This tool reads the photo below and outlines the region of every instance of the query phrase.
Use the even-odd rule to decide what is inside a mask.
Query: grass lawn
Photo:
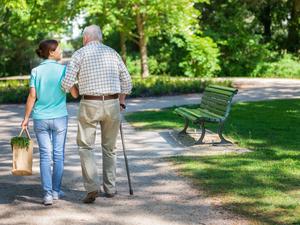
[[[169,158],[180,168],[180,173],[190,178],[210,195],[219,197],[225,207],[250,217],[255,218],[266,224],[300,224],[300,100],[276,100],[270,101],[247,103],[238,103],[233,106],[230,117],[225,126],[225,136],[229,137],[242,146],[255,151],[243,154],[232,154],[213,156],[195,156],[191,157],[181,156]],[[140,129],[179,129],[183,127],[183,120],[172,112],[174,108],[165,109],[163,110],[126,114],[126,119],[134,126]]]

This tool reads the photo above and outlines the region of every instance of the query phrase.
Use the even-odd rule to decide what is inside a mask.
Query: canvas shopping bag
[[[11,139],[11,143],[13,154],[13,165],[12,174],[16,176],[25,176],[32,175],[32,164],[33,146],[33,142],[27,129],[26,127],[26,129],[22,129],[18,137],[15,137]],[[22,137],[22,135],[25,130],[25,132],[27,137]]]

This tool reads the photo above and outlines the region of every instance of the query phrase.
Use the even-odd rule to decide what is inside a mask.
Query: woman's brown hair
[[[39,57],[44,59],[48,59],[49,55],[50,55],[50,51],[55,51],[59,43],[58,42],[58,41],[51,39],[47,40],[44,40],[39,43],[39,46],[37,50],[36,48],[36,53]]]

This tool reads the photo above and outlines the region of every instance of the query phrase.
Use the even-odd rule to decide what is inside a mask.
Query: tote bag
[[[13,157],[12,174],[16,176],[25,176],[32,175],[32,166],[33,146],[33,140],[32,140],[28,131],[27,128],[26,129],[22,129],[18,137],[22,137],[23,132],[25,131],[27,138],[26,146],[18,144],[19,143],[12,143],[11,146],[12,144]]]

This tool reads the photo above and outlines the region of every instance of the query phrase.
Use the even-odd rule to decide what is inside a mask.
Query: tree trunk
[[[122,59],[125,64],[126,64],[126,51],[127,53],[126,44],[126,38],[125,33],[121,31],[120,34],[120,39],[121,55]]]
[[[260,20],[263,25],[264,29],[264,36],[265,42],[269,42],[271,39],[272,34],[271,31],[271,25],[272,21],[271,12],[271,6],[269,1],[268,1],[261,11]]]
[[[287,46],[287,50],[291,52],[295,53],[299,50],[300,44],[299,29],[300,23],[299,25],[300,8],[298,0],[290,0],[290,5],[291,9],[290,14],[290,19],[288,23],[288,31]]]
[[[147,49],[147,40],[144,31],[144,17],[142,13],[137,12],[136,20],[138,32],[139,38],[139,45],[141,61],[141,76],[143,79],[149,76],[148,62]]]

